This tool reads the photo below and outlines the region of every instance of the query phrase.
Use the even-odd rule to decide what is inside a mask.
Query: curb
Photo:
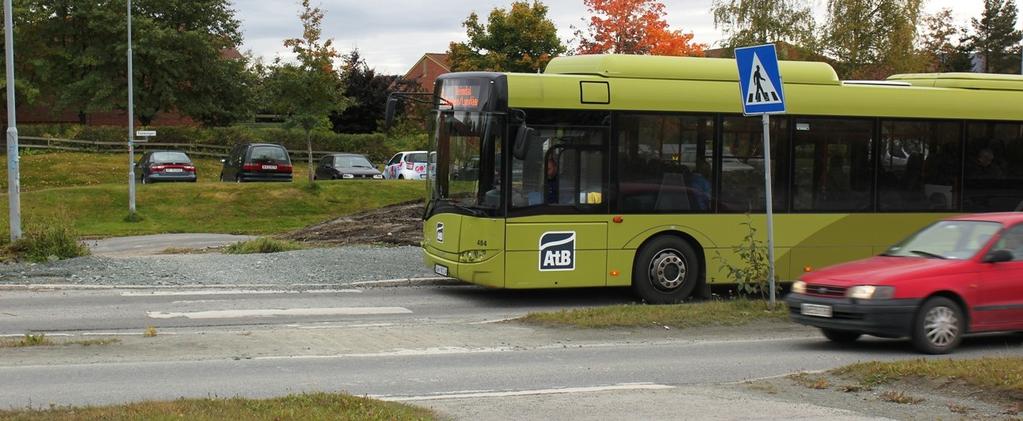
[[[119,290],[162,290],[185,289],[252,289],[297,290],[301,291],[310,290],[349,289],[353,287],[376,288],[398,287],[443,286],[466,285],[462,282],[451,278],[431,277],[433,278],[406,278],[371,281],[362,281],[345,284],[205,284],[155,285],[75,284],[0,284],[0,291],[36,291],[59,290],[91,290],[96,291]]]

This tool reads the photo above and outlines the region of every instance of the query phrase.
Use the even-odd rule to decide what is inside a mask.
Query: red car
[[[799,323],[820,328],[829,341],[852,342],[864,334],[890,338],[909,337],[918,351],[931,354],[948,353],[959,344],[965,333],[1023,331],[1023,212],[1011,213],[965,215],[939,221],[923,229],[879,256],[829,267],[806,274],[792,286],[792,292],[785,298],[792,319]]]

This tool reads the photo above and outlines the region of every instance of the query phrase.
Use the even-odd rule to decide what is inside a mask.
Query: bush
[[[77,231],[72,228],[68,218],[58,218],[42,224],[28,226],[23,237],[8,246],[9,251],[17,260],[26,260],[34,262],[42,262],[66,259],[88,255],[90,253],[88,247],[81,243]]]
[[[758,297],[767,301],[769,293],[769,256],[767,245],[757,238],[757,230],[753,225],[751,217],[747,214],[747,220],[739,225],[746,227],[746,234],[742,242],[731,249],[742,262],[738,265],[733,264],[723,257],[719,251],[715,258],[728,274],[730,279],[736,282],[738,292],[741,297]]]
[[[224,249],[224,253],[229,254],[245,254],[268,253],[273,253],[290,251],[302,249],[303,247],[297,243],[265,237],[261,237],[256,239],[232,244]]]

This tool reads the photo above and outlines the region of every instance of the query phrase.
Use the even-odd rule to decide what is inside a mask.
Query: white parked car
[[[427,178],[427,151],[406,151],[395,154],[387,164],[384,170],[384,177],[388,179],[401,179],[418,180]]]

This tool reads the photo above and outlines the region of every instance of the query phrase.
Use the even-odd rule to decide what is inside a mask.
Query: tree
[[[704,45],[692,43],[693,34],[671,29],[665,19],[666,12],[664,4],[655,0],[583,0],[590,15],[587,32],[577,28],[575,35],[579,43],[577,52],[581,54],[641,54],[683,56],[699,56],[703,54]]]
[[[311,133],[314,129],[329,127],[329,117],[332,112],[343,112],[349,103],[342,90],[343,82],[338,72],[333,68],[333,60],[341,56],[334,48],[332,39],[322,40],[322,22],[324,15],[321,9],[310,6],[309,0],[303,0],[300,17],[303,27],[302,37],[285,40],[284,45],[291,48],[297,57],[298,64],[284,63],[279,58],[269,67],[264,84],[273,110],[285,117],[286,127],[297,127],[304,131],[307,144],[309,179],[312,183],[315,172],[313,167]]]
[[[965,28],[956,25],[953,18],[951,9],[945,8],[936,13],[923,18],[923,33],[921,39],[921,52],[926,62],[926,70],[930,72],[969,72],[972,67],[967,35]]]
[[[893,73],[922,70],[923,64],[915,49],[917,27],[920,20],[921,0],[828,0],[828,21],[824,37],[824,50],[833,60],[839,75],[845,78],[877,79],[885,77]]]
[[[566,52],[566,48],[557,36],[557,30],[553,22],[547,18],[548,7],[539,1],[535,1],[531,4],[525,1],[517,1],[512,3],[510,10],[496,8],[491,11],[486,24],[481,23],[477,14],[473,11],[463,24],[467,31],[468,41],[463,43],[451,43],[448,52],[452,71],[478,70],[482,71],[536,72],[543,69],[552,58]]]
[[[726,38],[722,45],[728,49],[784,41],[801,48],[813,48],[815,27],[811,5],[803,0],[715,0],[712,7],[715,27],[721,28]],[[778,54],[784,54],[784,49]]]
[[[982,57],[983,73],[1007,73],[1018,74],[1020,70],[1020,58],[1019,54],[1020,42],[1023,35],[1015,26],[1017,22],[1018,10],[1014,0],[984,0],[984,9],[980,19],[972,19],[974,34],[970,39],[970,46],[973,52]]]
[[[132,0],[133,40],[136,112],[140,122],[148,125],[158,112],[178,111],[207,124],[227,124],[246,117],[251,108],[248,67],[246,58],[226,58],[224,52],[236,49],[241,43],[241,33],[230,0]],[[127,108],[127,74],[126,3],[64,0],[36,0],[27,2],[19,30],[24,32],[23,40],[32,40],[33,44],[18,43],[19,62],[24,60],[33,66],[30,74],[42,97],[56,111],[77,111],[83,123],[87,113]]]
[[[345,82],[344,95],[352,100],[352,105],[343,111],[332,113],[330,117],[334,131],[340,133],[372,133],[377,131],[379,122],[384,118],[384,110],[390,89],[399,77],[392,75],[380,75],[367,65],[357,48],[350,53],[345,55],[341,70]]]

